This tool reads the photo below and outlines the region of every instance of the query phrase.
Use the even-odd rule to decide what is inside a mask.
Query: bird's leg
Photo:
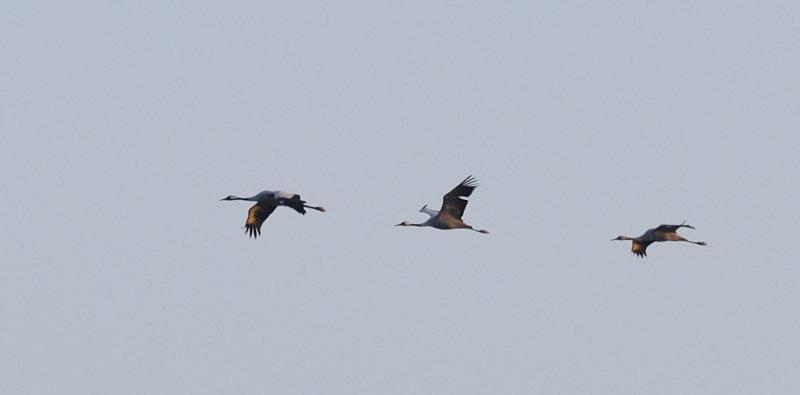
[[[675,234],[670,234],[668,235],[672,236],[672,241],[682,241],[703,246],[708,245],[704,242],[697,242],[688,240],[685,238],[679,235]]]
[[[405,221],[401,223],[400,223],[394,226],[411,226],[422,227],[427,226],[423,223],[418,224],[414,223],[410,223],[409,221]]]
[[[316,206],[304,205],[306,204],[302,205],[306,208],[308,208],[316,210],[321,212],[325,212],[326,210],[326,209],[320,206]]]

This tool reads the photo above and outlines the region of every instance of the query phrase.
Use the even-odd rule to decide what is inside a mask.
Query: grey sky
[[[787,394],[800,392],[800,268],[797,258],[800,151],[800,5],[771,1],[567,2],[236,2],[31,2],[11,2],[0,7],[0,314],[0,393],[19,394]],[[471,173],[480,181],[463,219],[489,233],[392,227],[403,220],[423,221],[422,205],[440,206],[442,195]],[[242,233],[248,202],[219,202],[226,195],[250,196],[266,188],[288,190],[329,211],[300,216],[288,209],[275,210],[255,242]],[[638,236],[651,226],[686,221],[698,229],[681,229],[686,238],[709,242],[708,247],[666,242],[651,246],[644,261],[631,255],[629,242],[609,242],[618,235]]]

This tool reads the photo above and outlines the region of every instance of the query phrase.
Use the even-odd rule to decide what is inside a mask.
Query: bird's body
[[[654,242],[673,241],[681,241],[704,246],[708,245],[704,242],[700,242],[690,241],[681,236],[676,233],[679,228],[684,227],[695,229],[693,226],[682,224],[678,225],[661,225],[653,229],[649,229],[641,236],[634,238],[626,236],[620,236],[612,240],[632,240],[632,253],[642,258],[647,256],[646,251],[647,247]]]
[[[469,176],[457,186],[443,197],[443,204],[439,211],[432,210],[426,205],[418,211],[429,215],[429,219],[422,223],[416,224],[405,221],[395,226],[406,226],[431,227],[444,230],[453,229],[468,229],[483,233],[488,233],[488,231],[475,229],[471,226],[463,222],[461,218],[468,203],[463,197],[469,197],[477,186],[476,180],[471,176]]]
[[[263,223],[272,213],[278,206],[288,206],[304,216],[306,212],[305,208],[310,208],[321,212],[325,212],[324,207],[306,205],[299,195],[282,191],[263,191],[251,197],[243,198],[231,195],[220,200],[236,200],[253,201],[258,202],[250,208],[245,225],[246,231],[252,237],[256,238],[261,234],[260,230]]]

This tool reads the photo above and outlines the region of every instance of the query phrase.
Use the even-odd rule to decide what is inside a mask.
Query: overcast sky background
[[[11,394],[786,394],[800,392],[800,267],[797,256],[800,190],[800,4],[772,1],[337,2],[145,2],[6,2],[0,10],[0,393]],[[425,203],[438,208],[443,195],[471,173],[480,181],[463,219],[488,233],[393,227],[401,221],[423,222],[428,216],[417,212]],[[249,202],[219,202],[226,195],[250,196],[264,189],[292,191],[329,212],[302,215],[280,208],[267,220],[257,241],[242,234]],[[652,244],[644,261],[630,254],[630,242],[609,242],[618,235],[638,236],[651,226],[685,221],[696,227],[679,233],[710,245]]]

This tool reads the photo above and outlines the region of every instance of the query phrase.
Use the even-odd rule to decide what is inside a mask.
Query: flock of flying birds
[[[449,192],[443,196],[443,203],[439,211],[429,209],[427,205],[418,211],[429,215],[429,219],[422,223],[412,223],[407,220],[395,226],[431,227],[444,230],[453,229],[467,229],[485,234],[490,233],[486,230],[476,229],[462,221],[462,217],[468,202],[465,198],[470,196],[478,185],[475,177],[469,176]],[[263,191],[249,198],[243,198],[231,195],[220,200],[229,201],[233,200],[256,201],[255,205],[250,208],[245,225],[245,232],[249,233],[250,237],[257,238],[261,233],[261,225],[278,206],[285,206],[293,209],[304,216],[307,208],[323,212],[327,211],[322,207],[307,205],[300,195],[279,191]],[[647,230],[643,235],[636,237],[620,236],[611,240],[632,240],[632,253],[642,258],[647,256],[646,251],[647,247],[654,242],[671,241],[681,241],[699,245],[706,246],[706,242],[697,242],[688,240],[676,233],[679,228],[683,227],[696,229],[684,223],[677,225],[661,225],[655,228]]]

